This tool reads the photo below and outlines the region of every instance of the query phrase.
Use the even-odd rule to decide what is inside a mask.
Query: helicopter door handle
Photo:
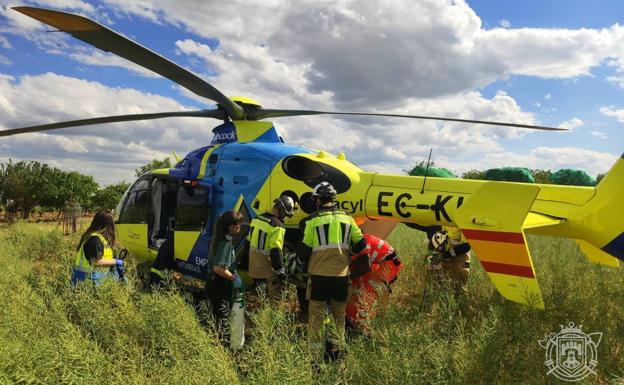
[[[489,227],[496,227],[501,225],[499,223],[488,218],[482,217],[475,217],[472,219],[472,223],[478,225],[478,226]]]

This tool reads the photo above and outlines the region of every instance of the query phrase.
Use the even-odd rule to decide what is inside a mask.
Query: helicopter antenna
[[[428,174],[428,170],[430,163],[432,152],[432,148],[430,148],[430,151],[427,163],[422,187],[421,192],[421,194],[424,194],[424,190],[427,176]]]

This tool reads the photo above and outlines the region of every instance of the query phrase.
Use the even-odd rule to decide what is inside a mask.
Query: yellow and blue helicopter
[[[298,222],[314,209],[311,194],[312,186],[321,181],[329,181],[338,191],[338,205],[353,216],[364,231],[385,238],[400,222],[458,227],[477,253],[480,263],[499,292],[507,299],[540,308],[544,306],[526,239],[526,234],[540,234],[573,238],[591,261],[615,267],[624,259],[624,154],[596,187],[581,187],[388,175],[364,171],[346,159],[344,154],[335,155],[285,143],[272,123],[262,119],[321,114],[386,116],[553,130],[549,127],[428,116],[300,110],[265,109],[253,100],[242,97],[229,98],[198,76],[116,32],[85,17],[69,13],[32,7],[13,8],[103,50],[109,51],[155,72],[199,95],[217,103],[216,109],[98,117],[0,131],[1,136],[95,124],[174,117],[198,117],[219,119],[224,122],[213,129],[214,136],[210,144],[190,152],[170,169],[155,170],[142,176],[127,190],[118,207],[118,239],[133,255],[145,260],[154,259],[166,233],[173,233],[175,259],[184,274],[201,276],[205,270],[213,225],[220,214],[229,209],[239,210],[249,219],[271,208],[273,201],[281,195],[290,195],[302,208],[293,218],[286,220],[288,238],[296,239],[299,234]],[[235,241],[237,248],[242,249],[244,232]]]

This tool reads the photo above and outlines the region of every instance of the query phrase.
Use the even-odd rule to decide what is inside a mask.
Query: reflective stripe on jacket
[[[77,253],[73,268],[72,283],[89,279],[97,281],[105,276],[110,270],[110,266],[97,266],[93,267],[85,256],[84,249],[85,242],[80,247]],[[99,238],[103,245],[103,252],[102,259],[113,259],[113,251],[102,234],[96,232],[91,234],[87,239],[87,241],[90,237],[95,236]]]
[[[313,275],[330,276],[339,277],[348,275],[350,258],[349,246],[360,242],[363,238],[362,232],[356,224],[352,217],[343,211],[332,208],[318,211],[310,217],[306,224],[304,235],[303,243],[311,249],[312,253],[310,257],[308,272]]]
[[[258,279],[272,278],[275,274],[270,259],[270,251],[276,248],[281,251],[284,243],[285,229],[282,223],[269,214],[260,214],[250,222],[250,231],[248,237],[250,242],[249,259],[249,273],[251,277]]]

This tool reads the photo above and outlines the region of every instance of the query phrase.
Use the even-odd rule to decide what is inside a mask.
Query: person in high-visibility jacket
[[[327,304],[329,307],[333,320],[329,341],[332,344],[325,357],[329,360],[339,360],[346,353],[345,326],[345,310],[350,288],[349,267],[351,254],[360,254],[367,246],[361,231],[351,216],[336,207],[334,202],[337,193],[333,186],[327,182],[321,182],[314,189],[312,196],[317,208],[305,223],[303,242],[297,252],[297,259],[308,263],[308,277],[307,294],[309,305],[308,336],[310,353],[313,359],[313,365],[319,362],[325,348],[323,328]],[[367,263],[367,255],[362,254]]]
[[[106,276],[118,277],[114,268],[117,266],[123,266],[123,259],[114,259],[113,249],[115,242],[115,232],[113,215],[110,211],[104,210],[96,213],[90,225],[81,237],[77,250],[77,254],[74,263],[72,277],[72,283],[75,284],[80,281],[89,280],[93,281],[97,285]]]
[[[403,266],[396,251],[388,242],[369,234],[364,234],[365,239],[369,246],[366,253],[369,260],[369,267],[361,263],[357,264],[358,255],[352,256],[351,276],[352,294],[347,303],[346,312],[348,327],[362,332],[367,330],[367,322],[373,319],[377,314],[377,310],[383,310],[387,306],[392,283],[396,281],[399,272]]]
[[[284,243],[285,230],[283,220],[287,217],[292,217],[298,207],[292,198],[284,195],[274,201],[274,205],[271,212],[266,212],[255,217],[251,222],[248,237],[249,243],[249,274],[254,280],[256,284],[266,282],[268,290],[269,299],[274,301],[278,299],[287,280],[287,276],[283,261],[282,251]]]

